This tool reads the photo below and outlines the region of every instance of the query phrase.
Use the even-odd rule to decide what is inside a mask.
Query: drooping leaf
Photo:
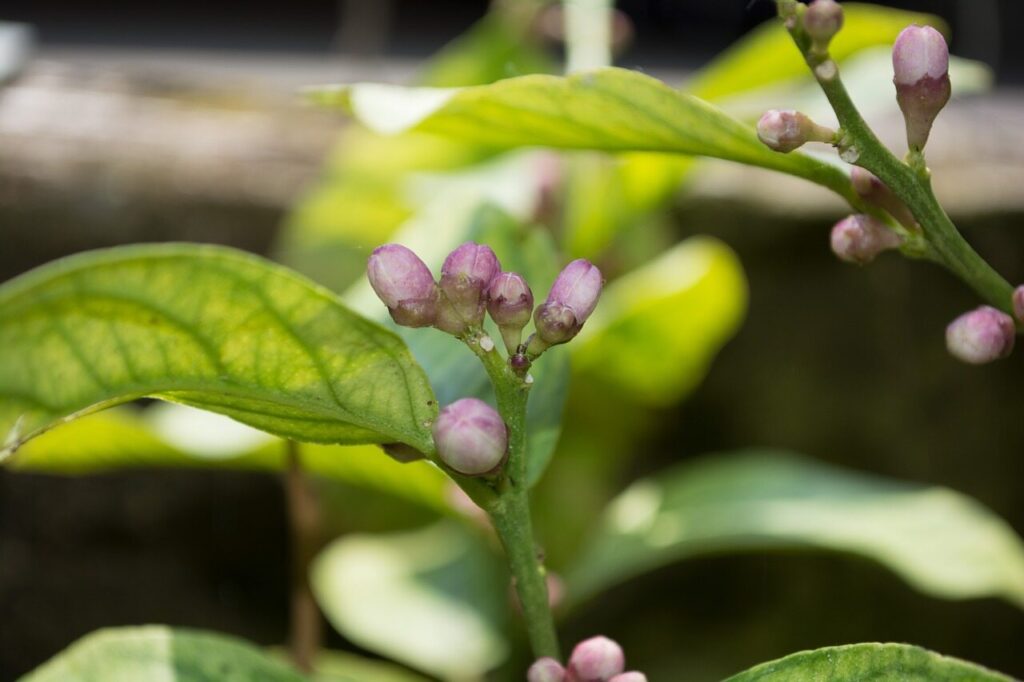
[[[99,473],[128,468],[163,467],[280,472],[287,470],[288,460],[284,442],[220,415],[174,404],[150,406],[143,415],[129,407],[120,407],[92,414],[59,426],[25,443],[11,461],[10,468],[17,471],[70,475]],[[450,511],[445,496],[446,477],[440,470],[424,461],[402,464],[382,455],[377,446],[341,446],[310,443],[299,446],[300,463],[304,471],[316,476],[399,498],[441,513]]]
[[[564,77],[537,75],[503,80],[493,84],[460,89],[405,88],[374,83],[312,89],[309,96],[323,105],[345,108],[372,130],[386,135],[410,131],[427,132],[498,148],[537,146],[617,152],[661,152],[714,157],[759,166],[810,179],[848,196],[849,190],[846,175],[840,168],[803,153],[778,154],[759,143],[752,127],[731,118],[701,99],[679,92],[646,75],[622,69],[610,68]]]
[[[781,21],[769,21],[755,29],[708,65],[685,88],[697,97],[710,100],[719,100],[728,96],[807,76],[808,68]],[[867,4],[843,2],[844,26],[828,47],[833,60],[841,61],[863,49],[881,45],[891,45],[901,30],[910,24],[929,25],[948,33],[948,29],[939,17]]]
[[[1024,608],[1024,543],[1002,519],[970,498],[945,488],[910,485],[852,472],[783,452],[754,451],[712,456],[673,468],[656,477],[636,482],[612,503],[597,535],[567,577],[570,593],[577,599],[648,570],[692,556],[715,552],[792,548],[823,549],[854,553],[880,562],[922,592],[949,599],[1000,596]]]
[[[829,647],[796,653],[777,660],[764,663],[729,678],[725,682],[819,682],[823,680],[845,681],[896,680],[903,682],[1010,682],[1011,678],[969,662],[938,654],[922,648],[905,644],[885,643],[867,643]]]
[[[427,452],[433,447],[428,425],[438,410],[426,377],[396,335],[345,308],[331,293],[286,270],[257,257],[221,247],[190,245],[158,245],[117,248],[78,255],[40,268],[0,286],[0,430],[7,446],[14,446],[71,417],[144,396],[162,398],[225,414],[262,430],[298,440],[343,443],[403,442]]]
[[[704,375],[715,353],[736,330],[744,312],[746,303],[746,283],[737,257],[726,245],[714,239],[699,237],[682,242],[646,265],[611,283],[602,295],[601,302],[576,341],[573,358],[578,372],[596,376],[644,403],[659,405],[670,404],[697,384]]]
[[[23,678],[19,682],[136,682],[141,680],[179,682],[302,682],[307,679],[286,664],[275,659],[247,642],[225,635],[161,626],[145,626],[103,629],[89,634]]]
[[[501,634],[507,596],[507,578],[486,546],[457,523],[445,522],[425,529],[402,534],[349,536],[331,543],[314,562],[311,575],[315,597],[331,623],[347,638],[366,648],[445,680],[474,678],[499,664],[507,654],[507,646]]]

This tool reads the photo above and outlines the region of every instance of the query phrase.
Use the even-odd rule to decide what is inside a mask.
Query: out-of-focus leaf
[[[327,651],[319,654],[313,663],[314,672],[312,676],[313,682],[427,682],[426,678],[395,665],[381,661],[368,659],[348,652],[336,651]]]
[[[130,468],[159,467],[205,468],[223,470],[285,471],[287,467],[285,443],[221,415],[172,404],[151,406],[142,414],[129,407],[117,408],[93,414],[57,427],[26,443],[11,462],[11,468],[18,471],[78,475]],[[299,448],[301,467],[311,474],[377,492],[394,496],[441,513],[450,510],[444,496],[447,478],[439,469],[424,461],[401,464],[386,456],[375,446],[343,446],[304,444]]]
[[[436,204],[408,224],[394,239],[417,253],[437,275],[447,254],[462,242],[471,241],[487,244],[493,248],[506,271],[517,271],[526,278],[539,301],[545,296],[559,269],[555,248],[548,234],[533,226],[525,225],[491,203],[481,200],[478,191],[453,195],[442,204]],[[428,375],[441,406],[470,395],[494,402],[493,393],[485,372],[476,357],[456,339],[437,330],[396,328]],[[569,374],[568,357],[563,347],[547,352],[531,369],[534,380],[528,408],[528,475],[531,482],[538,480],[551,456],[560,432],[562,411]],[[346,293],[345,300],[355,309],[385,322],[387,313],[366,282],[361,280]],[[491,327],[491,335],[500,347],[500,335]]]
[[[151,625],[147,626],[103,629],[87,635],[31,673],[21,678],[20,682],[136,682],[140,681],[235,682],[302,682],[307,679],[285,663],[279,661],[243,640],[219,634]]]
[[[855,473],[782,452],[754,451],[714,456],[673,468],[655,477],[635,483],[613,502],[596,537],[566,578],[573,600],[588,596],[605,587],[668,563],[700,554],[780,548],[815,548],[854,553],[880,562],[922,592],[944,598],[1003,597],[1024,608],[1024,543],[1002,519],[970,498],[945,488],[909,485]]]
[[[344,307],[334,295],[291,272],[250,254],[221,247],[175,244],[115,248],[82,254],[43,266],[0,286],[0,432],[10,448],[69,418],[144,396],[158,397],[225,414],[262,430],[298,440],[354,444],[403,442],[428,453],[433,447],[428,425],[438,411],[428,380],[398,336]]]
[[[719,100],[727,96],[806,76],[808,67],[780,21],[772,20],[755,29],[708,65],[685,88],[693,94],[704,99]],[[830,44],[829,51],[834,60],[840,61],[861,50],[880,45],[891,45],[901,30],[910,24],[931,25],[946,33],[948,29],[941,19],[931,15],[907,12],[875,5],[843,2],[844,26]]]
[[[764,663],[729,678],[726,682],[819,682],[825,680],[845,681],[896,680],[903,682],[1010,682],[1011,678],[975,664],[935,653],[922,648],[905,644],[866,643],[829,647],[796,653],[777,660]]]
[[[534,75],[504,80],[493,84],[460,89],[405,88],[375,84],[327,87],[310,90],[311,99],[324,105],[347,109],[368,127],[380,133],[428,132],[498,148],[537,146],[617,152],[661,152],[716,157],[780,171],[819,182],[845,195],[850,192],[845,171],[803,153],[778,154],[759,142],[752,127],[736,121],[700,99],[679,92],[650,77],[628,70],[608,68],[564,77]]]
[[[493,555],[476,535],[454,522],[445,522],[425,529],[401,534],[344,537],[328,546],[315,560],[311,574],[315,597],[329,620],[342,634],[359,645],[443,679],[475,679],[502,662],[508,650],[501,633],[506,614],[507,578]]]
[[[746,284],[738,258],[725,244],[711,238],[699,237],[680,243],[653,261],[611,283],[603,294],[600,303],[572,349],[576,371],[597,376],[643,403],[659,405],[671,404],[702,380],[715,353],[736,330],[746,308]]]

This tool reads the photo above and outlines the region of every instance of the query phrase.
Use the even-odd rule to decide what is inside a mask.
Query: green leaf
[[[313,682],[427,682],[426,678],[392,664],[359,656],[348,652],[336,651],[324,651],[317,656],[313,664],[314,671]]]
[[[698,97],[710,100],[719,100],[728,96],[794,79],[808,77],[808,68],[780,21],[768,21],[751,32],[708,65],[687,85],[687,90]],[[940,18],[930,15],[908,12],[875,5],[843,2],[844,26],[830,44],[829,52],[833,59],[841,61],[861,50],[880,45],[891,45],[901,30],[911,24],[930,25],[948,33],[948,29]]]
[[[428,425],[438,411],[428,382],[398,336],[346,309],[331,293],[280,267],[252,255],[219,247],[182,244],[118,248],[82,254],[39,268],[0,287],[0,431],[11,448],[68,418],[148,395],[221,413],[263,430],[297,440],[344,443],[404,442],[428,453],[433,447]]]
[[[218,634],[159,626],[103,629],[84,637],[33,672],[21,678],[20,682],[136,682],[140,680],[194,682],[302,682],[307,679],[285,664],[274,659],[249,643],[236,638]]]
[[[287,456],[284,442],[220,415],[174,404],[162,404],[147,408],[144,414],[129,407],[120,407],[89,415],[50,430],[24,444],[9,464],[14,471],[72,475],[92,474],[127,468],[163,467],[280,472],[287,470]],[[304,444],[299,449],[302,469],[314,475],[376,492],[394,496],[440,513],[451,513],[445,497],[447,478],[440,470],[425,461],[401,464],[383,455],[376,446],[348,446]]]
[[[705,375],[715,353],[736,331],[745,311],[747,292],[742,268],[734,252],[720,241],[705,237],[696,237],[680,243],[646,265],[612,282],[603,294],[600,304],[574,344],[573,355],[576,371],[599,378],[641,402],[657,405],[670,405],[695,386]]]
[[[457,89],[408,88],[375,84],[327,87],[310,90],[311,99],[322,104],[347,109],[372,130],[385,134],[413,131],[427,132],[498,148],[537,146],[617,152],[645,151],[707,156],[773,169],[824,184],[847,196],[850,192],[845,172],[833,165],[800,152],[782,154],[771,151],[758,140],[752,127],[736,121],[701,99],[677,91],[648,76],[624,69],[609,68],[565,77],[537,75],[508,79],[488,85]]]
[[[863,555],[884,565],[922,592],[947,599],[1001,596],[1024,608],[1024,543],[1004,521],[972,499],[946,488],[910,485],[848,471],[783,452],[753,451],[710,457],[675,467],[653,478],[636,482],[611,504],[599,532],[568,575],[567,584],[575,600],[638,574],[687,557],[712,553],[788,548],[826,549]]]
[[[919,647],[904,644],[866,643],[831,647],[796,653],[777,660],[761,664],[749,670],[728,678],[727,682],[815,682],[829,680],[837,682],[879,680],[899,680],[903,682],[1009,682],[1012,678],[968,662],[941,655]]]
[[[329,621],[346,637],[361,646],[443,679],[475,678],[503,661],[508,651],[501,632],[508,592],[507,577],[486,545],[459,524],[444,522],[424,529],[402,534],[349,536],[333,542],[316,559],[310,573],[315,596]]]

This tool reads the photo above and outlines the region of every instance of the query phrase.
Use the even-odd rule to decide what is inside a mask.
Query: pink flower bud
[[[487,294],[488,299],[487,308],[492,318],[498,325],[510,357],[515,354],[520,342],[522,329],[530,320],[533,312],[534,298],[532,292],[522,276],[510,272],[497,275],[492,281]]]
[[[1012,307],[1015,315],[1019,321],[1024,322],[1024,285],[1019,285],[1014,291],[1012,295]]]
[[[367,273],[370,284],[378,296],[385,304],[395,322],[400,325],[412,327],[421,327],[433,324],[437,314],[437,289],[429,269],[417,255],[407,248],[398,244],[386,244],[375,249],[368,260]]]
[[[869,171],[856,165],[851,172],[851,183],[854,189],[864,200],[885,210],[907,229],[913,231],[919,231],[920,227],[907,207],[882,181]]]
[[[475,476],[493,473],[502,463],[506,454],[508,443],[507,429],[499,414],[485,402],[475,398],[463,398],[442,409],[432,428],[436,448],[440,459],[453,470],[466,475]]]
[[[603,636],[597,636],[579,643],[574,649],[570,658],[568,668],[569,679],[580,682],[606,682],[611,678],[621,673],[624,668],[624,655],[620,646],[612,640]]]
[[[460,246],[450,253],[443,265],[439,285],[443,296],[435,326],[442,330],[458,336],[482,324],[485,310],[487,290],[492,280],[500,271],[500,265],[493,251],[487,246],[469,242]]]
[[[901,244],[901,238],[884,224],[871,216],[863,214],[849,216],[836,224],[832,229],[830,240],[832,250],[841,260],[860,265],[868,264],[880,253],[886,250],[896,248]]]
[[[843,11],[840,5],[834,0],[814,0],[807,8],[803,17],[804,28],[812,43],[812,50],[819,54],[825,54],[832,39],[843,26]]]
[[[946,333],[947,348],[953,356],[969,364],[983,364],[1006,357],[1010,354],[1014,346],[1016,329],[1013,320],[1010,316],[990,306],[981,306],[956,318],[947,328]]]
[[[531,665],[527,673],[527,682],[564,682],[566,679],[566,672],[562,665],[554,659],[549,657],[545,657],[537,660]]]
[[[792,110],[768,110],[759,120],[757,124],[757,134],[760,140],[772,150],[784,153],[788,153],[800,147],[809,141],[830,142],[835,138],[835,131],[818,125],[803,113]]]
[[[571,308],[579,324],[582,325],[589,317],[595,308],[603,286],[603,277],[598,268],[585,259],[577,259],[566,265],[557,277],[547,297],[546,303],[557,303]]]
[[[574,338],[582,327],[572,309],[568,306],[557,303],[545,303],[538,307],[534,315],[534,320],[538,338],[542,341],[545,347],[564,343]]]
[[[643,673],[635,671],[628,671],[614,676],[607,682],[647,682],[647,677]]]
[[[904,115],[908,145],[913,150],[921,150],[925,145],[935,118],[949,100],[951,92],[951,87],[948,73],[949,59],[948,47],[942,35],[930,26],[909,26],[900,33],[893,47],[894,84],[896,88],[898,104]]]

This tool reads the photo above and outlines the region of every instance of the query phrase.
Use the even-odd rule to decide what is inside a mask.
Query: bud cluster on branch
[[[632,671],[624,672],[625,662],[623,650],[618,643],[604,636],[595,636],[576,645],[565,668],[557,660],[548,657],[537,659],[530,668],[527,675],[528,682],[646,682],[647,678],[643,673]]]

